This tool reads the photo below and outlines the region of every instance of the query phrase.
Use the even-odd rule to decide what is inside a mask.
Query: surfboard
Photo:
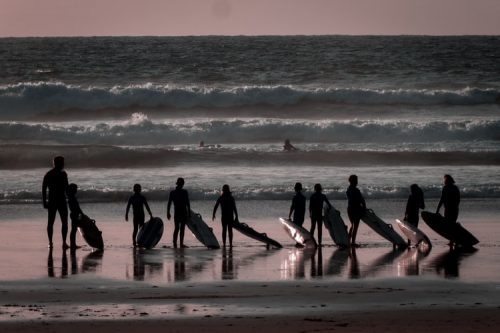
[[[443,216],[439,214],[423,211],[421,215],[423,219],[431,229],[446,239],[463,246],[472,246],[478,244],[479,240],[471,233],[467,230],[459,223],[451,223],[447,222]]]
[[[317,244],[315,240],[309,232],[304,228],[294,223],[289,219],[281,218],[280,216],[279,220],[283,225],[285,230],[290,236],[290,237],[303,246],[316,248]]]
[[[324,212],[324,224],[328,231],[331,237],[337,246],[342,247],[349,247],[350,244],[348,235],[347,228],[340,214],[340,212],[333,207],[329,209],[325,207]]]
[[[203,220],[200,214],[195,212],[191,210],[191,218],[187,221],[187,225],[190,230],[197,239],[204,245],[210,249],[219,249],[220,247],[219,243],[213,232],[212,228],[209,227]]]
[[[396,222],[403,233],[411,242],[413,244],[418,247],[421,243],[425,243],[427,247],[432,247],[432,245],[430,239],[421,230],[409,223],[403,220],[395,219]]]
[[[246,224],[238,221],[234,221],[232,225],[232,227],[246,236],[261,242],[265,243],[268,247],[271,246],[278,248],[282,248],[282,245],[278,242],[273,239],[269,238],[265,233],[261,233],[252,228]]]
[[[102,233],[95,224],[95,220],[91,219],[86,215],[82,215],[78,222],[78,229],[80,233],[89,246],[102,250],[104,249],[104,244],[102,236]]]
[[[143,248],[150,249],[156,246],[160,240],[162,236],[164,229],[164,225],[162,220],[157,217],[153,217],[141,227],[137,234],[136,238],[136,242],[138,246]]]
[[[365,214],[361,218],[364,222],[378,234],[399,248],[407,248],[407,242],[393,229],[392,225],[387,223],[381,219],[375,214],[373,210],[367,209]]]

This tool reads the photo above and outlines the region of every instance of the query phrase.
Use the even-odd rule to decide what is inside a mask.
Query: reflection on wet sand
[[[70,261],[71,265],[69,267],[68,258],[68,250],[63,250],[61,254],[61,259],[60,274],[61,275],[57,276],[55,271],[57,267],[54,263],[53,249],[49,249],[47,261],[47,271],[48,277],[57,277],[64,278],[68,277],[69,273],[68,269],[71,268],[70,275],[75,275],[81,273],[96,273],[101,265],[103,256],[103,251],[93,251],[86,255],[82,261],[80,270],[78,264],[77,251],[69,251],[70,257]]]
[[[429,251],[425,252],[420,247],[401,250],[385,247],[339,249],[335,247],[311,248],[291,248],[266,250],[259,247],[240,247],[215,250],[207,250],[201,247],[175,249],[171,248],[146,250],[142,249],[134,249],[131,253],[128,247],[124,248],[110,249],[113,260],[104,262],[107,267],[103,267],[103,251],[90,252],[78,251],[49,251],[47,259],[47,273],[49,277],[65,278],[78,274],[91,274],[120,279],[124,278],[123,273],[125,267],[125,279],[161,283],[171,283],[187,281],[246,280],[286,280],[320,278],[361,279],[365,278],[415,276],[432,273],[449,278],[459,278],[459,267],[464,258],[471,256],[476,250],[456,249],[432,256]]]
[[[475,248],[455,248],[445,252],[439,255],[432,260],[426,268],[427,271],[435,271],[438,275],[454,279],[460,277],[460,272],[459,267],[463,260],[468,257],[472,256],[478,250]]]

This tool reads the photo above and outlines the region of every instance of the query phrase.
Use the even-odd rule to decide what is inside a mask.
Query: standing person
[[[226,245],[226,235],[228,232],[229,240],[229,246],[232,247],[233,232],[232,231],[232,225],[234,221],[238,221],[238,215],[235,203],[235,199],[231,194],[229,185],[224,184],[222,188],[222,195],[218,198],[214,207],[213,212],[212,221],[215,220],[217,210],[219,205],[221,206],[221,217],[222,229],[223,247],[227,246]]]
[[[297,182],[294,187],[296,193],[293,198],[291,204],[288,218],[291,219],[293,212],[293,222],[301,227],[303,224],[305,219],[306,205],[306,197],[302,193],[303,188],[301,183]]]
[[[436,213],[438,213],[442,205],[444,205],[444,218],[450,223],[456,223],[457,219],[458,219],[460,198],[460,193],[458,188],[455,184],[454,178],[450,175],[446,174],[443,179],[444,185],[442,189],[441,197],[436,210]]]
[[[173,244],[176,249],[177,247],[177,240],[180,231],[180,247],[184,248],[188,247],[184,245],[184,233],[186,224],[188,219],[191,218],[190,207],[190,203],[188,193],[183,187],[185,182],[183,178],[178,178],[176,182],[176,188],[170,192],[167,208],[167,219],[170,220],[171,216],[170,211],[172,202],[174,205],[174,221],[175,227],[173,237]]]
[[[64,157],[60,156],[56,156],[53,160],[53,168],[47,172],[43,179],[42,190],[42,195],[43,207],[48,210],[48,215],[47,232],[49,243],[48,247],[53,249],[53,227],[57,213],[58,211],[61,220],[62,228],[61,228],[63,244],[63,249],[67,249],[69,247],[66,241],[68,229],[68,210],[66,198],[66,193],[68,186],[68,178],[66,173],[64,170]]]
[[[318,246],[321,246],[322,240],[322,233],[323,211],[323,207],[325,202],[331,210],[332,206],[325,195],[322,192],[322,188],[321,184],[314,184],[314,190],[315,192],[311,195],[309,205],[309,210],[311,221],[311,226],[310,233],[314,238],[314,233],[317,223],[318,227]]]
[[[355,247],[357,246],[356,241],[357,232],[361,218],[365,214],[366,208],[366,204],[364,199],[360,191],[357,187],[358,183],[358,179],[357,175],[350,175],[348,179],[350,185],[347,189],[346,194],[348,202],[347,210],[349,219],[351,224],[348,234],[351,246]]]
[[[128,217],[130,206],[132,206],[133,216],[133,232],[132,236],[133,242],[133,247],[137,247],[136,238],[139,228],[143,226],[145,222],[145,218],[144,207],[145,207],[149,214],[151,219],[153,217],[149,206],[145,197],[141,194],[142,188],[140,184],[134,184],[133,189],[134,194],[129,198],[128,203],[126,209],[125,220],[128,221]]]
[[[410,195],[409,195],[405,211],[405,215],[404,220],[406,221],[415,227],[418,227],[419,217],[419,210],[425,208],[424,197],[423,191],[421,189],[417,184],[412,184],[410,187]],[[408,246],[411,246],[411,241],[408,239]]]
[[[76,195],[78,190],[78,186],[72,182],[68,187],[67,192],[68,200],[68,204],[70,212],[71,225],[70,238],[70,249],[73,251],[81,247],[76,245],[76,234],[78,226],[78,222],[83,214],[77,199],[76,200]]]

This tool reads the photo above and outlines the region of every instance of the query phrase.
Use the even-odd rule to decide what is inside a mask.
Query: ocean
[[[224,183],[229,184],[237,200],[290,200],[295,182],[302,182],[308,195],[315,183],[321,183],[331,200],[344,200],[348,175],[355,173],[360,177],[360,188],[367,199],[406,199],[410,184],[419,183],[428,198],[439,198],[444,173],[453,174],[464,198],[499,198],[500,192],[500,37],[382,37],[358,36],[213,37],[0,38],[0,204],[40,203],[41,180],[55,155],[65,155],[69,180],[79,185],[81,202],[120,202],[126,200],[134,183],[141,183],[145,194],[151,200],[165,200],[177,177],[184,177],[192,199],[214,201]],[[299,151],[283,152],[284,139],[289,139]],[[200,140],[207,147],[199,148]]]
[[[56,253],[39,251],[46,246],[46,212],[41,205],[41,182],[55,155],[64,155],[69,180],[79,185],[78,197],[84,212],[95,219],[105,238],[106,254],[90,252],[87,246],[71,256],[71,274],[82,273],[115,279],[135,279],[156,282],[189,281],[211,281],[220,279],[273,280],[328,278],[352,279],[370,277],[382,278],[419,275],[457,278],[467,281],[496,281],[500,273],[494,264],[499,257],[500,139],[500,37],[412,37],[294,36],[276,37],[0,38],[0,227],[3,280],[69,275],[66,251],[60,252],[59,224],[56,220]],[[433,211],[439,199],[444,173],[453,175],[462,194],[460,221],[481,240],[478,253],[450,253],[445,241],[421,222],[421,229],[428,234],[434,246],[431,253],[392,251],[391,245],[361,223],[358,256],[337,250],[325,230],[323,254],[298,251],[277,220],[278,216],[287,216],[295,182],[302,182],[308,197],[315,183],[321,183],[328,198],[347,221],[345,192],[350,174],[358,174],[360,188],[370,207],[389,223],[403,216],[410,185],[417,182],[424,191],[427,209]],[[213,206],[223,184],[230,184],[241,220],[282,243],[285,249],[266,251],[260,243],[236,233],[234,252],[207,252],[189,232],[185,239],[190,248],[180,254],[170,248],[172,223],[165,219],[168,194],[178,177],[184,177],[194,210],[202,214],[220,240],[220,223],[209,221]],[[124,223],[125,205],[135,183],[140,183],[155,215],[164,218],[166,230],[158,249],[146,253],[131,251],[132,225]],[[283,151],[284,139],[289,139],[298,151]],[[18,251],[21,238],[24,251]]]

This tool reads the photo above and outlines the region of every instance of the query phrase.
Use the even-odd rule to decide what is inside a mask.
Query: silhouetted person
[[[133,216],[133,232],[132,236],[133,240],[133,246],[135,247],[137,246],[136,239],[137,234],[139,229],[145,224],[145,219],[144,206],[149,214],[151,219],[153,217],[149,206],[145,197],[141,194],[142,188],[140,184],[134,184],[133,188],[134,194],[129,198],[126,210],[125,219],[128,222],[128,217],[130,206],[132,206]]]
[[[442,191],[441,197],[436,210],[436,213],[438,213],[442,205],[444,205],[444,218],[450,223],[456,223],[457,219],[458,219],[460,198],[460,193],[458,188],[455,184],[455,182],[451,175],[446,174],[444,177],[444,185]]]
[[[174,205],[174,221],[175,227],[173,237],[173,244],[176,249],[177,246],[177,240],[180,231],[180,248],[188,247],[184,245],[184,233],[187,220],[191,218],[190,207],[190,203],[188,193],[183,187],[185,182],[183,178],[178,178],[176,184],[176,188],[170,192],[167,208],[167,219],[170,220],[171,216],[170,211],[172,202]]]
[[[293,198],[289,213],[289,219],[291,219],[293,212],[293,222],[301,227],[303,224],[305,219],[306,205],[306,197],[302,193],[303,188],[301,183],[297,182],[294,187],[296,193]]]
[[[222,188],[222,194],[217,200],[215,205],[213,209],[213,213],[212,220],[214,220],[216,216],[216,212],[220,204],[221,208],[221,218],[222,230],[223,246],[226,247],[226,235],[228,232],[229,240],[229,246],[232,247],[233,234],[232,229],[232,225],[234,221],[238,221],[238,215],[236,207],[235,200],[230,191],[230,185],[224,184]]]
[[[53,167],[44,177],[42,187],[42,195],[43,207],[48,210],[48,217],[47,232],[49,243],[49,248],[53,248],[53,227],[57,212],[59,212],[62,226],[61,230],[63,243],[62,247],[66,249],[69,247],[66,242],[68,227],[68,210],[66,198],[66,193],[68,186],[68,178],[66,173],[64,170],[64,158],[61,156],[56,156],[53,161]]]
[[[286,139],[284,143],[283,149],[286,151],[294,151],[298,150],[297,148],[292,145],[289,139]]]
[[[360,191],[357,187],[358,183],[358,177],[355,175],[351,175],[348,180],[350,185],[347,189],[346,194],[348,202],[347,210],[349,219],[351,224],[348,234],[351,246],[357,246],[356,242],[356,238],[359,225],[361,218],[365,213],[366,209],[366,204],[364,199]]]
[[[404,220],[416,227],[418,227],[419,217],[419,210],[425,208],[424,198],[424,194],[420,187],[416,184],[412,184],[410,187],[410,195],[409,195],[405,211],[405,215]]]
[[[309,210],[311,221],[311,225],[310,234],[314,237],[315,228],[317,223],[318,229],[318,246],[321,246],[322,240],[322,234],[323,212],[323,207],[325,202],[331,210],[332,206],[325,195],[322,192],[322,188],[321,184],[314,184],[314,192],[311,196],[309,202]]]
[[[76,196],[78,189],[77,184],[71,183],[68,187],[67,193],[68,199],[68,204],[70,212],[71,225],[70,238],[70,247],[72,251],[81,247],[76,245],[76,234],[78,226],[79,221],[83,214],[77,199],[76,200]]]

